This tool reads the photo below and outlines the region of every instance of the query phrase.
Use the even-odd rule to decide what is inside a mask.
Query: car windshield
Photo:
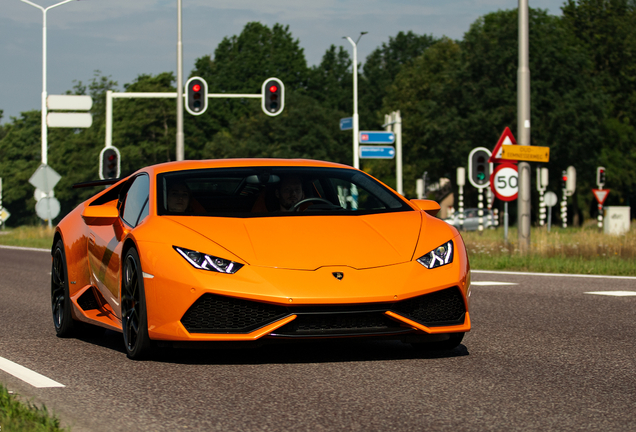
[[[393,192],[371,177],[359,171],[339,168],[291,167],[242,167],[192,170],[165,173],[157,175],[157,215],[244,217],[327,215],[358,215],[413,210]]]

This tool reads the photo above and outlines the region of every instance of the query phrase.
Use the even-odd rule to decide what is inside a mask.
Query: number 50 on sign
[[[490,185],[493,192],[497,198],[503,201],[512,201],[517,199],[518,193],[518,172],[516,164],[504,163],[497,166],[491,175]]]

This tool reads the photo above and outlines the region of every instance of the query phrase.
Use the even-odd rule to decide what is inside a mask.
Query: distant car
[[[127,177],[110,181],[110,186],[78,206],[57,225],[52,250],[51,302],[57,336],[73,336],[80,321],[122,333],[127,355],[133,359],[145,356],[154,344],[173,346],[232,341],[256,342],[271,340],[368,337],[397,339],[421,348],[451,349],[460,344],[465,333],[471,329],[469,314],[470,268],[464,244],[458,231],[434,216],[441,207],[432,200],[408,200],[366,173],[348,166],[322,161],[271,159],[218,160],[172,162],[144,168]],[[305,197],[283,212],[278,198],[286,193],[281,181],[293,178]],[[109,181],[97,181],[82,186],[106,185]]]
[[[464,210],[463,230],[468,231],[473,231],[478,230],[479,223],[478,208],[470,208]],[[492,211],[485,208],[483,210],[483,224],[484,228],[494,227],[494,216]],[[460,212],[457,211],[450,217],[444,220],[449,224],[459,229],[460,229]]]

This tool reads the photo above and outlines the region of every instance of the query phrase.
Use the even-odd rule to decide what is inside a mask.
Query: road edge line
[[[2,357],[0,357],[0,369],[9,374],[37,388],[65,387],[66,386],[16,363]]]
[[[491,274],[520,275],[538,276],[559,277],[567,277],[590,278],[602,278],[617,279],[632,280],[636,280],[636,276],[625,276],[603,275],[595,275],[573,274],[547,273],[520,272],[508,271],[485,270],[470,270],[474,273]]]

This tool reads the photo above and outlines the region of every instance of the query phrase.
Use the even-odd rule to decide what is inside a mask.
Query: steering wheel
[[[289,211],[298,211],[299,206],[305,203],[313,201],[319,202],[323,202],[329,204],[330,206],[334,206],[335,205],[331,202],[325,199],[317,197],[311,197],[302,200],[290,207]]]

